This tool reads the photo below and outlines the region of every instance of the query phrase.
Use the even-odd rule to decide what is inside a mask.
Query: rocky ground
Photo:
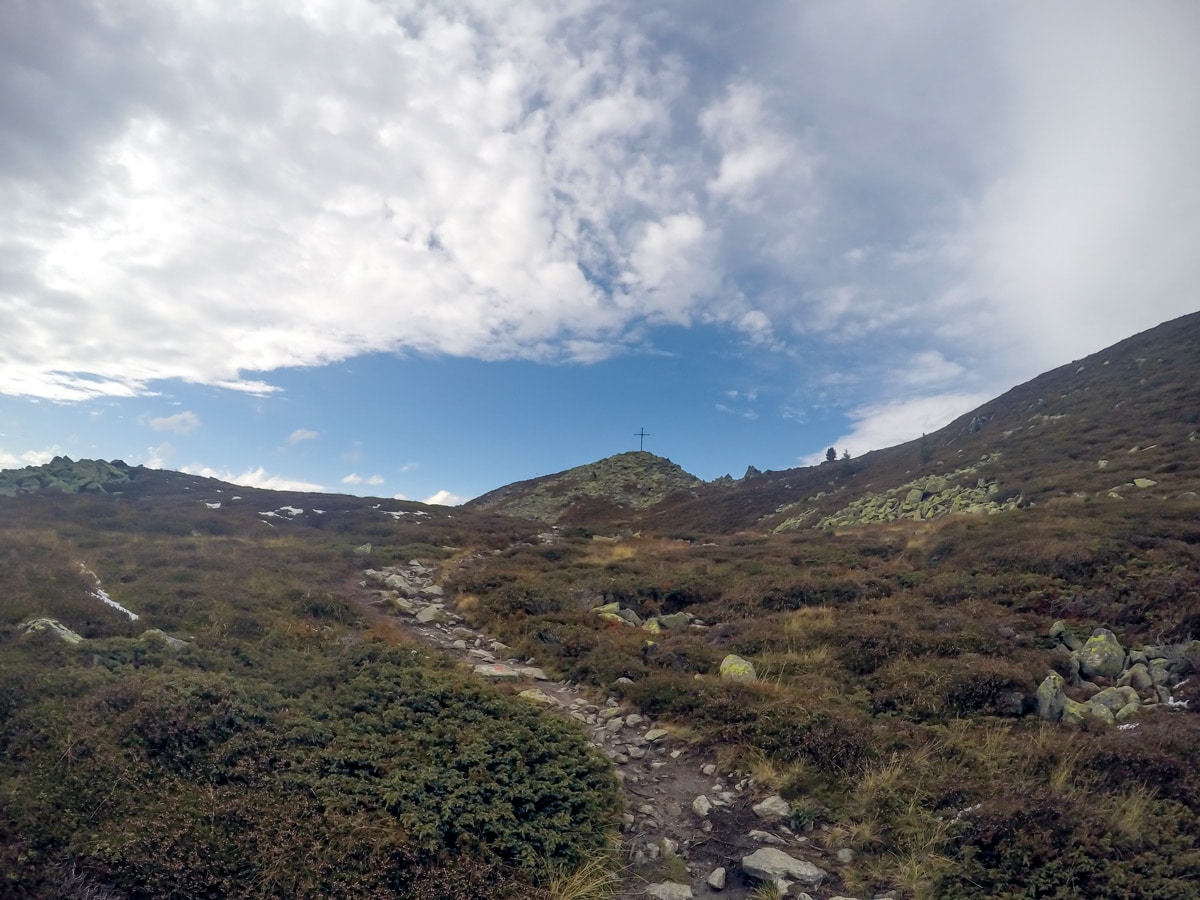
[[[744,772],[721,770],[714,755],[611,698],[590,696],[577,684],[552,680],[533,661],[514,658],[508,647],[488,635],[469,627],[443,595],[436,570],[415,560],[404,566],[365,570],[357,591],[360,603],[375,616],[387,616],[410,637],[457,659],[482,679],[513,682],[525,698],[581,722],[592,743],[612,760],[623,786],[625,809],[619,849],[625,864],[621,897],[693,898],[746,898],[765,881],[775,881],[793,896],[820,899],[839,897],[837,869],[851,851],[825,846],[820,831],[799,835],[788,827],[790,811],[785,801],[763,790]]]

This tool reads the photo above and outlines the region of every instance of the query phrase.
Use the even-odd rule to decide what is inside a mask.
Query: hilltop
[[[486,510],[543,522],[582,522],[626,516],[629,512],[651,508],[676,495],[689,495],[703,485],[702,481],[669,460],[644,451],[633,451],[616,455],[555,474],[510,484],[483,495],[464,504],[465,509]]]

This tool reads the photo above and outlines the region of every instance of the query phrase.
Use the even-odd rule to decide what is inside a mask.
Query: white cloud
[[[934,350],[917,353],[907,361],[904,367],[892,373],[892,381],[900,384],[912,386],[924,386],[944,384],[959,378],[965,373],[964,366],[945,358],[941,352]]]
[[[159,445],[147,448],[146,455],[143,465],[149,468],[156,469],[162,469],[166,468],[168,460],[175,454],[175,448],[169,443],[165,442]]]
[[[405,494],[401,493],[393,494],[392,499],[400,501],[407,501],[409,498]]]
[[[287,440],[288,444],[294,446],[302,442],[316,440],[319,436],[318,432],[302,428],[298,428],[290,434]]]
[[[200,418],[190,410],[169,416],[154,418],[149,421],[150,428],[157,431],[169,431],[184,435],[191,433],[200,427],[201,423]]]
[[[275,388],[242,373],[323,364],[366,352],[409,349],[492,358],[600,358],[620,347],[642,322],[686,322],[707,300],[709,231],[684,183],[702,163],[672,142],[672,103],[686,84],[675,57],[662,56],[603,3],[465,2],[461,11],[419,1],[401,11],[363,0],[318,2],[299,8],[266,5],[131,5],[119,24],[102,27],[94,16],[18,18],[13,39],[42,52],[41,78],[56,95],[109,94],[122,99],[74,123],[63,117],[45,156],[69,158],[70,170],[0,184],[7,213],[0,227],[0,253],[14,264],[23,289],[8,296],[6,318],[23,324],[0,345],[0,391],[62,400],[143,393],[157,379],[175,378],[261,394]],[[108,47],[123,60],[119,67],[98,51],[91,66],[67,64],[71,47]],[[36,148],[46,135],[21,129],[21,118],[8,120],[9,141]],[[59,327],[67,314],[78,327]]]
[[[439,490],[436,493],[420,502],[433,505],[454,506],[460,505],[465,502],[467,498],[461,497],[446,490]],[[395,499],[404,499],[398,495]]]
[[[801,150],[776,122],[768,109],[762,87],[752,82],[740,81],[730,85],[725,95],[703,110],[699,117],[699,125],[704,135],[721,153],[717,173],[706,185],[712,195],[747,205],[768,179],[772,179],[786,166],[792,167],[792,177],[799,176],[806,181],[811,179],[817,161]]]
[[[847,450],[855,457],[867,452],[896,445],[940,429],[959,416],[977,407],[992,397],[982,394],[946,393],[938,395],[861,407],[852,411],[853,426],[850,432],[837,438],[832,444],[838,451]],[[816,465],[825,460],[825,447],[799,459],[802,465]]]
[[[56,456],[64,455],[62,449],[56,446],[45,450],[32,450],[23,452],[18,455],[0,449],[0,468],[23,468],[27,466],[40,466],[50,462]]]
[[[1027,375],[1084,355],[1160,321],[1196,310],[1195,286],[1200,283],[1200,193],[1195,184],[1195,163],[1200,151],[1200,9],[1192,4],[1140,6],[1101,2],[1083,11],[1068,3],[1018,7],[999,34],[1010,94],[1006,108],[1007,151],[962,217],[961,229],[947,237],[946,252],[966,273],[943,297],[954,313],[947,330],[963,331],[961,321],[976,322],[975,333],[994,326],[1021,358]]]
[[[349,485],[367,485],[376,486],[384,484],[384,478],[379,475],[372,475],[367,477],[361,476],[356,473],[351,473],[341,478],[341,483]]]
[[[51,3],[5,21],[5,37],[23,53],[0,55],[0,84],[23,84],[34,72],[38,88],[9,96],[0,123],[0,304],[0,393],[64,402],[151,394],[165,378],[267,395],[276,368],[323,365],[373,351],[587,362],[654,347],[655,326],[705,324],[733,333],[748,353],[786,351],[814,385],[830,372],[870,368],[837,401],[861,409],[886,406],[890,380],[939,397],[959,365],[970,389],[1005,386],[1194,307],[1200,276],[1200,195],[1193,172],[1200,150],[1200,6],[1184,3],[943,4],[931,0],[786,3],[605,4],[600,0],[488,0],[191,5],[133,0],[112,16],[99,0],[81,0],[68,15]],[[912,361],[934,344],[943,356]]]
[[[243,486],[270,490],[312,492],[322,492],[326,489],[321,485],[287,477],[268,475],[263,466],[244,471],[236,475],[228,470],[220,471],[207,466],[203,467],[190,466],[181,468],[183,473],[216,479]]]

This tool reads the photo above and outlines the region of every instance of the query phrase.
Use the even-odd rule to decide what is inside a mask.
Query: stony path
[[[751,809],[756,797],[751,780],[736,773],[718,772],[716,760],[702,754],[696,747],[611,697],[598,702],[573,683],[552,680],[530,660],[514,659],[509,648],[492,637],[469,627],[445,600],[434,569],[414,560],[405,566],[365,571],[356,597],[372,616],[385,616],[409,636],[454,657],[480,677],[495,681],[512,681],[525,688],[520,695],[579,721],[595,746],[613,761],[623,786],[625,809],[620,850],[626,866],[622,897],[705,898],[748,899],[756,883],[743,878],[741,859],[763,847],[772,846],[814,863],[826,871],[836,868],[837,860],[810,841],[789,831],[779,819],[762,819]],[[798,893],[798,884],[788,896],[826,898],[837,895],[826,878],[820,888],[808,888],[809,894]],[[674,888],[663,884],[664,872],[670,873]],[[722,889],[710,885],[723,882],[717,869],[725,869]]]

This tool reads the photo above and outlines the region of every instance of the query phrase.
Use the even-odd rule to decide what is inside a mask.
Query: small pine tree
[[[826,451],[825,458],[827,462],[834,462],[837,458],[837,453],[834,447],[830,446]]]

